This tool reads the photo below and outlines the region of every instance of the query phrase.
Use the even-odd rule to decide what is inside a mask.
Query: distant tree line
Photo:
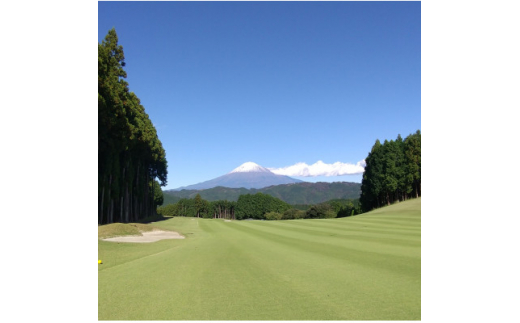
[[[237,202],[222,200],[209,202],[205,200],[198,194],[192,199],[183,198],[176,203],[163,206],[157,208],[157,212],[162,215],[167,216],[199,217],[204,218],[217,218],[241,220],[246,219],[269,220],[308,219],[345,217],[360,214],[361,211],[358,200],[344,199],[337,199],[314,205],[307,205],[305,210],[295,208],[287,203],[279,199],[263,193],[241,195]]]
[[[186,198],[182,198],[176,203],[158,207],[157,212],[162,215],[167,216],[195,217],[208,218],[212,218],[235,219],[235,211],[237,202],[224,200],[212,201],[210,202],[201,198],[201,197],[198,193],[195,198],[190,199]]]
[[[421,134],[419,129],[415,134],[411,134],[403,140],[400,135],[394,140],[386,141],[382,144],[377,140],[365,160],[366,164],[361,185],[361,192],[360,201],[363,211],[366,212],[385,205],[389,205],[397,201],[403,201],[411,197],[417,197],[421,196]]]
[[[167,182],[167,163],[164,150],[155,129],[139,99],[134,93],[129,91],[128,83],[124,79],[127,75],[123,68],[125,66],[123,48],[118,42],[117,32],[113,28],[98,47],[98,223],[131,222],[155,215],[157,205],[162,203],[161,198],[157,189],[159,185],[165,186]]]

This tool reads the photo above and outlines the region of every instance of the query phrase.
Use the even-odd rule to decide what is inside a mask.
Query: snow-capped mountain
[[[229,173],[238,173],[245,172],[243,173],[252,172],[271,172],[271,171],[253,162],[246,162],[233,170]]]
[[[191,190],[198,190],[207,189],[219,186],[234,188],[262,188],[274,185],[302,182],[303,181],[286,176],[274,174],[268,169],[253,162],[246,162],[225,175],[204,182],[175,189],[176,190],[180,190],[184,189]]]

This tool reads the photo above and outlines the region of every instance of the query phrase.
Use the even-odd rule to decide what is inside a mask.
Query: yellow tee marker
[[[98,264],[102,264],[102,260],[98,260]]]

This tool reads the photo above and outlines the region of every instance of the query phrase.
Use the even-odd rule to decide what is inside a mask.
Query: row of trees
[[[171,216],[199,217],[206,218],[242,219],[246,218],[261,219],[265,219],[265,214],[269,212],[284,212],[292,207],[281,200],[265,194],[258,193],[253,195],[249,194],[241,195],[236,202],[224,200],[219,200],[210,202],[201,198],[200,194],[197,194],[195,198],[191,199],[184,198],[175,203],[160,207],[156,210],[162,215]]]
[[[175,203],[157,208],[157,213],[167,216],[175,216],[230,219],[257,219],[274,220],[318,218],[330,218],[350,216],[361,213],[357,200],[338,199],[314,205],[308,206],[306,210],[297,209],[281,200],[266,194],[258,193],[253,195],[251,194],[241,195],[237,202],[222,200],[214,201],[210,202],[203,199],[198,193],[195,198],[190,199],[184,198]]]
[[[181,199],[176,203],[163,206],[157,208],[157,212],[162,215],[169,216],[197,217],[208,218],[212,218],[235,219],[235,210],[237,202],[224,200],[212,201],[210,202],[201,198],[201,197],[198,193],[195,198],[191,199],[185,198]]]
[[[165,186],[167,179],[167,163],[164,150],[153,125],[136,95],[129,91],[128,83],[124,79],[127,75],[123,68],[125,66],[123,48],[118,42],[117,32],[113,28],[98,47],[98,208],[98,223],[131,222],[155,215],[156,206],[160,201],[154,197],[157,185]]]
[[[360,214],[361,212],[358,201],[349,199],[336,199],[314,205],[306,206],[305,210],[294,208],[294,207],[282,213],[278,212],[271,212],[265,215],[266,220],[305,219],[334,218],[346,217]]]
[[[411,197],[419,197],[421,194],[421,134],[419,129],[415,134],[411,134],[403,140],[400,135],[394,140],[386,141],[382,145],[378,139],[365,160],[366,165],[362,180],[360,202],[364,212],[399,201],[405,200]]]

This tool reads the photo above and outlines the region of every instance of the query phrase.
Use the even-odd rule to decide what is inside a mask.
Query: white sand
[[[181,235],[177,232],[170,231],[154,230],[155,231],[142,232],[142,236],[125,236],[101,239],[105,241],[120,242],[147,243],[154,242],[165,239],[184,239],[185,237]]]

